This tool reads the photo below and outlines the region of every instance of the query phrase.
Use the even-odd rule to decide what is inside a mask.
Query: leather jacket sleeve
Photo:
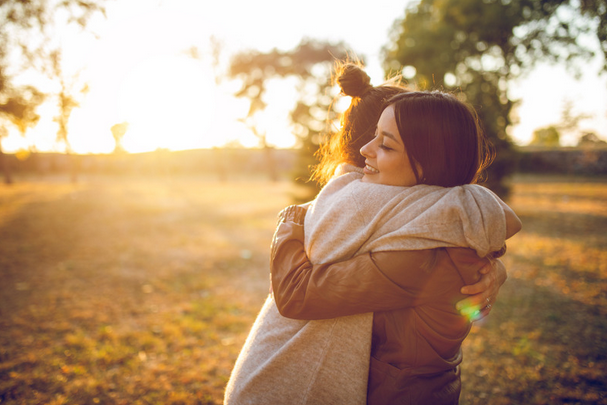
[[[433,259],[433,250],[376,252],[363,254],[342,262],[313,265],[306,256],[303,240],[304,232],[302,211],[296,207],[291,207],[281,213],[279,225],[276,231],[272,246],[271,263],[272,287],[277,307],[282,315],[290,318],[311,320],[316,319],[325,319],[362,313],[392,310],[416,305],[417,301],[424,298],[423,289],[432,273],[428,268]]]

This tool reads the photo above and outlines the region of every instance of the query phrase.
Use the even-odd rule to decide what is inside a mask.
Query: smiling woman
[[[212,75],[194,60],[183,57],[171,56],[173,57],[156,57],[147,59],[135,66],[127,75],[120,89],[118,105],[119,113],[123,120],[129,122],[129,128],[123,140],[123,147],[130,152],[141,152],[163,148],[173,150],[213,146],[215,140],[208,135],[215,113],[215,89]]]

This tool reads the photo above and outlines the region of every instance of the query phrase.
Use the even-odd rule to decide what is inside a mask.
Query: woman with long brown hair
[[[309,253],[313,263],[324,263],[348,258],[364,249],[365,241],[375,242],[384,247],[389,246],[410,259],[408,267],[400,260],[402,272],[415,271],[423,265],[419,257],[434,256],[435,248],[453,246],[472,247],[483,256],[500,249],[505,238],[507,208],[491,193],[477,186],[459,190],[434,193],[427,198],[440,204],[439,214],[469,225],[469,229],[435,226],[423,221],[416,222],[432,239],[412,235],[409,228],[399,234],[404,218],[392,215],[390,211],[405,212],[409,197],[402,195],[400,188],[409,184],[390,184],[391,191],[379,190],[379,200],[370,199],[371,195],[363,193],[360,198],[346,199],[356,204],[368,202],[366,215],[375,207],[379,211],[370,216],[379,220],[349,227],[356,215],[356,210],[349,211],[345,205],[338,215],[330,215],[330,221],[325,220],[332,209],[324,210],[322,205],[354,184],[356,188],[363,173],[368,180],[386,172],[381,165],[363,167],[364,163],[353,150],[378,139],[373,137],[384,102],[392,96],[409,93],[407,89],[394,85],[372,87],[365,73],[357,65],[344,65],[338,79],[344,93],[353,97],[351,105],[343,117],[341,130],[337,137],[323,149],[320,169],[316,171],[316,178],[326,178],[335,173],[310,207],[311,226],[303,256]],[[288,319],[280,315],[272,296],[265,303],[236,364],[226,391],[226,403],[343,403],[366,403],[367,379],[369,367],[373,321],[372,307],[362,308],[354,316],[326,317],[322,320],[306,321],[307,309],[297,304],[317,300],[306,294],[303,300],[288,298],[283,309],[288,316],[302,320]],[[273,248],[273,284],[277,300],[284,304],[284,297],[302,291],[289,282],[293,277],[284,277],[274,268],[281,267],[284,259],[282,240],[278,237]],[[498,263],[496,273],[477,287],[485,291],[473,299],[473,303],[481,299],[493,302],[497,291],[505,278],[505,270]],[[383,159],[382,163],[396,161],[395,178],[400,179],[407,166],[399,159],[406,156],[404,148],[397,153],[393,146],[384,145],[379,148],[397,159]],[[490,269],[489,261],[479,258],[473,250],[467,249],[473,256],[475,265],[467,278],[468,285],[478,281],[480,269]],[[300,221],[307,214],[304,208],[292,207],[283,213],[283,222],[277,230],[279,236],[295,214]],[[395,224],[389,244],[378,234],[389,221]],[[396,309],[408,304],[407,299],[401,297],[396,300],[384,300],[382,305]],[[495,238],[482,227],[501,229]],[[303,309],[303,316],[289,312],[292,308]],[[283,270],[291,269],[293,263],[286,261]],[[328,287],[334,293],[339,292],[342,296],[347,292]],[[481,218],[485,222],[479,224],[473,218]],[[316,313],[308,319],[320,319]],[[324,290],[315,290],[320,294],[325,294]],[[416,246],[410,250],[412,240]],[[378,185],[385,186],[382,179]]]

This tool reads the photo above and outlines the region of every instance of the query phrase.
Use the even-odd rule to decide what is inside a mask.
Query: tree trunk
[[[10,165],[7,158],[6,154],[2,151],[2,147],[0,143],[0,166],[3,172],[4,176],[4,180],[5,184],[12,184],[13,180],[11,174]]]

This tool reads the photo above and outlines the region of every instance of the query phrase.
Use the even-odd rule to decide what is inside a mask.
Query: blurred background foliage
[[[296,183],[304,187],[301,199],[310,201],[319,190],[319,185],[308,181],[310,174],[309,168],[318,162],[314,156],[323,135],[333,132],[338,125],[339,113],[334,102],[338,94],[332,81],[332,70],[335,59],[342,60],[348,58],[346,45],[342,43],[333,44],[327,42],[304,39],[295,49],[285,52],[276,50],[266,53],[254,51],[246,51],[236,55],[232,60],[229,73],[231,77],[241,78],[243,85],[237,96],[250,98],[250,106],[246,120],[260,140],[260,146],[265,149],[269,148],[265,141],[265,137],[256,130],[255,115],[267,106],[263,98],[268,81],[278,78],[295,78],[298,97],[290,114],[293,130],[298,140],[299,153],[297,163],[292,175]]]
[[[395,21],[388,43],[384,50],[384,66],[386,79],[401,71],[409,83],[420,89],[438,89],[452,92],[475,107],[478,111],[486,133],[496,149],[496,158],[487,171],[486,185],[504,197],[509,193],[505,179],[516,169],[517,154],[508,134],[513,123],[511,113],[517,102],[508,96],[508,82],[527,72],[539,61],[565,63],[575,74],[592,53],[580,38],[586,35],[594,35],[600,40],[602,53],[607,54],[607,1],[483,0],[422,0],[407,8],[404,18]],[[321,129],[332,130],[324,125],[330,96],[327,67],[346,52],[345,44],[315,43],[305,41],[291,52],[244,52],[233,59],[231,74],[244,78],[244,88],[237,94],[251,99],[249,117],[264,107],[263,96],[264,82],[274,77],[298,76],[302,84],[308,80],[316,80],[316,96],[310,104],[310,97],[303,93],[291,115],[303,154],[297,178],[307,178],[309,165],[315,162],[312,156],[318,145]],[[322,70],[310,69],[318,65],[326,67]],[[329,121],[335,117],[330,109]]]
[[[538,62],[565,64],[574,74],[579,73],[585,60],[594,54],[585,38],[598,38],[601,53],[607,54],[607,0],[422,0],[408,4],[401,18],[395,20],[383,52],[383,63],[386,79],[401,72],[410,85],[423,89],[438,89],[452,92],[474,106],[478,111],[486,132],[496,149],[497,157],[488,171],[486,185],[503,196],[509,194],[505,179],[515,170],[518,157],[509,135],[515,120],[511,112],[518,101],[508,95],[508,83],[527,72]],[[85,95],[88,87],[76,76],[68,76],[62,68],[61,51],[53,36],[58,26],[72,24],[85,30],[93,16],[105,14],[105,0],[26,0],[8,0],[0,3],[0,13],[3,23],[0,27],[0,116],[2,123],[1,137],[7,134],[5,123],[16,124],[23,134],[39,120],[37,109],[46,96],[57,100],[57,144],[64,143],[66,151],[70,151],[67,130],[71,112]],[[232,56],[229,66],[219,64],[222,43],[211,37],[213,65],[216,84],[224,77],[241,80],[241,86],[235,95],[250,101],[248,113],[240,119],[259,140],[259,147],[265,150],[270,176],[277,179],[272,152],[264,131],[258,124],[257,116],[267,105],[266,94],[267,84],[278,79],[295,83],[297,96],[290,113],[292,129],[298,140],[297,148],[301,151],[298,167],[293,174],[295,181],[308,187],[307,198],[312,198],[319,187],[307,181],[310,167],[317,162],[313,155],[324,135],[328,136],[337,129],[336,91],[330,80],[333,61],[356,56],[355,44],[335,43],[305,38],[292,50],[245,50]],[[40,71],[57,84],[50,95],[31,84],[17,82],[14,75],[25,68]],[[555,144],[557,135],[550,128],[540,129],[534,140],[535,144]],[[0,164],[4,170],[6,183],[12,180],[0,147]],[[583,118],[569,115],[569,129]],[[199,50],[192,48],[193,57],[201,58]],[[607,63],[604,58],[603,72],[607,72]],[[121,150],[118,138],[116,152]],[[566,130],[555,126],[556,131]]]
[[[386,47],[384,65],[387,72],[400,70],[404,66],[408,67],[409,79],[424,89],[442,89],[455,92],[477,109],[486,133],[498,152],[493,164],[488,170],[487,186],[502,195],[506,195],[508,191],[503,179],[514,171],[516,158],[511,140],[508,135],[512,122],[511,111],[517,101],[508,96],[508,82],[526,72],[539,61],[546,60],[556,63],[566,63],[573,70],[580,69],[583,63],[592,53],[578,38],[585,35],[596,35],[602,45],[602,52],[607,55],[607,2],[603,1],[489,0],[423,0],[407,9],[404,19],[395,23],[392,33],[391,44]],[[603,69],[607,72],[607,58]]]
[[[104,0],[5,0],[0,3],[0,140],[9,133],[6,127],[9,122],[15,125],[24,137],[28,128],[35,126],[40,118],[36,111],[46,97],[53,97],[57,99],[58,110],[55,119],[59,126],[57,141],[66,143],[69,149],[67,134],[67,125],[72,109],[78,105],[77,98],[78,91],[74,89],[75,77],[69,77],[63,71],[61,63],[61,49],[53,35],[57,27],[63,25],[75,25],[84,30],[90,19],[97,14],[105,14]],[[15,78],[19,73],[32,68],[60,85],[49,95],[31,83],[23,83]],[[5,183],[12,183],[10,170],[3,153],[0,141],[0,168],[4,175]]]

